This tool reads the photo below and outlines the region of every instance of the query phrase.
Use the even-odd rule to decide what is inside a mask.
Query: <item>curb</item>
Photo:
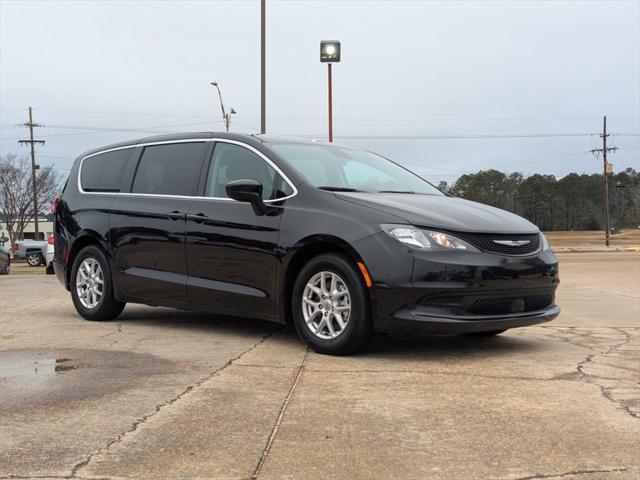
[[[552,244],[551,248],[554,253],[592,253],[615,252],[640,252],[640,246],[626,247],[587,247],[589,246],[581,247],[578,246],[574,247],[554,247]]]

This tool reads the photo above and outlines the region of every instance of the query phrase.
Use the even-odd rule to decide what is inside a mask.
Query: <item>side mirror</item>
[[[229,198],[242,202],[246,202],[251,204],[256,215],[264,215],[266,211],[266,206],[262,199],[263,186],[260,182],[250,179],[241,179],[227,183],[225,187],[226,193]]]

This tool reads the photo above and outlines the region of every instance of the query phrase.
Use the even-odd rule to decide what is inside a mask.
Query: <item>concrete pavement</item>
[[[559,254],[562,282],[558,299],[564,313],[549,325],[512,330],[496,338],[438,337],[379,337],[365,353],[351,357],[329,357],[308,352],[291,331],[269,323],[130,305],[116,323],[86,323],[76,315],[67,293],[52,277],[0,277],[0,478],[258,478],[262,479],[477,478],[523,479],[528,478],[637,478],[640,474],[640,255],[631,253]]]

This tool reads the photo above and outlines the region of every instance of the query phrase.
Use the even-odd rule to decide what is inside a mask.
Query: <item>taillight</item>
[[[53,245],[54,243],[54,236],[49,236],[48,239],[48,244]]]
[[[55,199],[50,205],[50,212],[53,214],[55,214],[57,209],[57,207],[61,199],[59,195],[55,197]]]

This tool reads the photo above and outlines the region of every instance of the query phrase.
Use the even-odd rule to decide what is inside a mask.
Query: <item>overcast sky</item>
[[[433,181],[454,180],[459,174],[490,168],[561,176],[571,171],[601,172],[602,163],[585,152],[600,145],[598,137],[588,135],[602,130],[602,114],[608,114],[613,144],[621,148],[611,159],[616,171],[629,167],[640,168],[640,1],[507,2],[335,1],[267,1],[267,129],[269,133],[326,137],[326,65],[319,63],[319,40],[336,38],[342,41],[342,62],[334,67],[334,129],[337,142],[369,148],[398,160]],[[39,162],[66,170],[81,151],[117,141],[146,136],[150,132],[221,130],[219,103],[210,81],[220,81],[226,105],[235,107],[233,131],[255,133],[259,128],[259,43],[260,1],[18,2],[1,0],[0,9],[0,154],[29,151],[16,142],[29,134],[25,128],[14,125],[26,121],[26,106],[33,105],[35,121],[47,126],[36,131],[47,143],[38,149]],[[530,138],[436,138],[441,137],[532,135],[538,134],[583,135]],[[408,140],[397,136],[422,137]],[[108,129],[133,129],[119,132]]]

